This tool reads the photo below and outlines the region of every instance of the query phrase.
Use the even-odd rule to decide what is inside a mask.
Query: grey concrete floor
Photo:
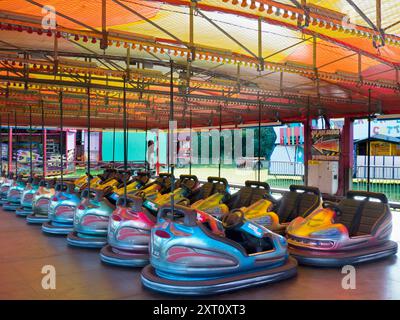
[[[50,237],[42,234],[40,226],[27,225],[24,219],[16,217],[14,213],[6,212],[0,209],[0,299],[172,299],[177,298],[151,292],[143,288],[140,281],[140,270],[112,267],[100,263],[98,250],[72,248],[68,246],[64,237]],[[344,290],[341,286],[343,275],[340,269],[325,269],[305,267],[299,267],[297,277],[282,282],[221,295],[209,298],[216,299],[341,299],[400,299],[400,260],[395,256],[388,259],[356,266],[356,290]],[[41,285],[43,275],[41,271],[44,265],[54,265],[57,273],[56,282],[56,290],[44,290]],[[400,241],[400,212],[393,212],[394,220],[393,240]]]

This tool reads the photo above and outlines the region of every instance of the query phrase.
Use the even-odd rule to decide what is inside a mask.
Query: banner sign
[[[338,161],[340,154],[340,129],[325,129],[321,130],[320,129],[311,131],[312,143],[312,148],[311,152],[312,160],[331,161]]]

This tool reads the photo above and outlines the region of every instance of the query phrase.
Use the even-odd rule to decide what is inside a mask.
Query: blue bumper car
[[[284,237],[274,233],[259,225],[245,220],[243,215],[238,211],[231,212],[223,216],[221,223],[225,233],[225,237],[213,232],[208,223],[202,223],[198,220],[196,211],[186,207],[176,205],[173,212],[170,205],[160,209],[156,225],[151,231],[150,254],[150,264],[143,269],[141,274],[142,284],[149,289],[170,294],[195,296],[217,294],[283,280],[295,276],[297,272],[297,263],[295,259],[289,257],[287,243]]]
[[[82,194],[82,200],[75,212],[74,219],[73,231],[68,234],[67,239],[68,244],[75,247],[94,248],[101,248],[107,244],[107,232],[109,219],[115,209],[115,207],[106,197],[107,190],[101,190],[85,189]]]
[[[39,188],[39,184],[41,179],[38,177],[31,178],[29,178],[21,197],[21,200],[20,205],[16,210],[16,215],[18,216],[25,217],[32,213],[33,211],[32,205],[34,196],[37,191]]]
[[[60,183],[55,186],[55,195],[52,197],[48,206],[48,217],[49,221],[42,224],[42,230],[45,234],[62,235],[66,235],[70,233],[73,229],[73,224],[75,211],[81,200],[79,194],[75,193],[75,185],[72,183],[65,183]]]
[[[40,181],[38,189],[33,197],[32,206],[32,213],[28,215],[26,219],[28,224],[42,224],[49,221],[48,215],[49,207],[51,199],[55,194],[55,186],[56,180],[45,181],[44,179]]]
[[[7,193],[6,203],[5,201],[3,204],[3,209],[7,211],[14,211],[19,207],[20,207],[22,195],[25,188],[27,184],[27,180],[26,182],[21,175],[17,179],[9,189]]]

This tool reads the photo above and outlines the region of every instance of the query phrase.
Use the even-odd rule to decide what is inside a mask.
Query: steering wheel
[[[337,216],[340,216],[342,213],[340,209],[337,204],[330,201],[324,201],[322,205],[323,208],[328,208],[332,209],[336,212]]]
[[[222,216],[222,224],[225,229],[233,229],[237,227],[242,225],[244,221],[244,213],[242,210],[239,209],[232,211]]]
[[[185,206],[189,206],[190,204],[190,200],[187,198],[186,197],[182,198],[178,203],[177,201],[177,204]]]
[[[145,198],[146,195],[144,191],[142,190],[139,191],[134,195],[142,198]]]

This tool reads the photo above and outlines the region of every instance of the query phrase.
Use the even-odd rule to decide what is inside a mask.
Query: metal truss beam
[[[121,2],[117,0],[112,0],[112,1],[126,10],[132,13],[161,31],[169,36],[175,40],[182,45],[183,45],[188,48],[189,47],[186,43],[170,32],[153,21],[149,19],[130,7]]]
[[[384,46],[385,44],[385,35],[384,31],[381,28],[376,26],[369,18],[357,5],[353,0],[346,0],[349,4],[349,5],[353,7],[354,9],[363,19],[370,27],[378,33],[379,33],[381,41],[381,45],[379,46]],[[376,43],[374,41],[374,46],[377,47]]]
[[[299,45],[303,43],[312,39],[314,37],[310,37],[306,39],[304,39],[294,44],[282,49],[271,54],[265,57],[264,56],[264,60],[268,60],[267,59],[272,57],[287,50]]]
[[[201,11],[200,11],[198,7],[195,8],[195,9],[197,13],[201,16],[211,24],[217,29],[234,42],[242,48],[253,57],[258,60],[259,58],[256,54],[249,49],[239,41],[222,28],[206,15]]]

